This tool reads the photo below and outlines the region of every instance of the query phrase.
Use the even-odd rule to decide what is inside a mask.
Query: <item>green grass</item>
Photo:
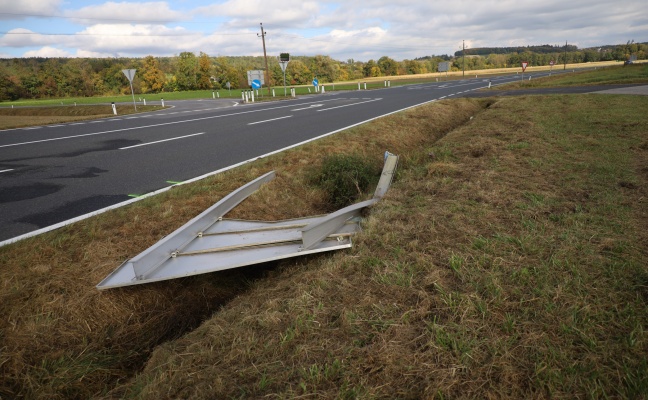
[[[562,86],[580,86],[618,84],[648,84],[648,63],[643,63],[625,66],[618,66],[599,68],[595,70],[583,71],[566,74],[559,74],[547,77],[537,78],[520,82],[511,83],[506,85],[499,86],[498,89],[524,88],[540,88]]]

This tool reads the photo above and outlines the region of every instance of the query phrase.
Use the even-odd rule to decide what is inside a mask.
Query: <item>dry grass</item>
[[[0,297],[1,311],[0,395],[4,398],[87,398],[100,395],[131,376],[142,364],[157,345],[191,330],[242,293],[258,278],[273,271],[274,265],[260,266],[126,289],[99,292],[93,286],[126,259],[134,256],[239,186],[272,169],[277,170],[279,176],[227,216],[234,218],[279,219],[322,213],[328,206],[321,201],[321,193],[307,181],[307,172],[318,165],[323,154],[346,152],[369,156],[380,164],[383,151],[387,149],[402,154],[404,165],[415,161],[408,156],[416,149],[439,138],[480,111],[489,100],[462,100],[455,102],[444,102],[378,121],[291,151],[258,161],[246,167],[178,188],[158,196],[43,235],[0,248]],[[396,138],[390,132],[398,127],[402,134]]]
[[[0,129],[9,129],[29,126],[54,124],[77,121],[113,117],[112,105],[81,105],[79,106],[34,107],[0,108]],[[118,115],[125,115],[135,113],[133,105],[116,105]],[[162,109],[162,107],[153,105],[145,106],[140,105],[137,112],[147,112]]]
[[[646,302],[648,298],[648,232],[648,142],[645,135],[648,125],[642,111],[648,108],[647,98],[623,96],[558,96],[502,99],[480,114],[472,102],[433,104],[344,133],[349,152],[374,152],[383,147],[403,155],[394,189],[372,210],[352,251],[285,262],[187,336],[158,346],[142,372],[134,380],[113,390],[107,397],[148,398],[512,398],[646,398],[648,394],[648,352]],[[437,141],[448,125],[433,126],[461,110],[474,119]],[[300,149],[316,159],[317,147]]]

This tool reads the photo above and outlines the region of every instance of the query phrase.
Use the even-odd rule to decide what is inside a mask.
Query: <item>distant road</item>
[[[366,91],[329,92],[286,101],[236,105],[235,101],[226,99],[214,100],[165,102],[176,107],[157,112],[89,121],[0,131],[0,241],[14,238],[133,198],[168,186],[249,160],[402,110],[436,100],[468,95],[488,86],[488,79],[478,78],[397,87]],[[507,83],[521,78],[516,75],[491,77],[492,85]],[[524,75],[542,76],[547,72]]]

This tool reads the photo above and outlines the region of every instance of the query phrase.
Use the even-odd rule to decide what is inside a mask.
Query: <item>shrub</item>
[[[327,201],[334,208],[341,208],[349,205],[353,203],[367,191],[371,183],[376,183],[379,172],[367,159],[356,155],[337,154],[325,157],[320,168],[313,175],[313,182],[327,193]]]

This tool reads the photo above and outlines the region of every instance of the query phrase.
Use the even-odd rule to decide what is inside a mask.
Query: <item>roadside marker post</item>
[[[114,102],[111,103],[112,107],[113,113],[115,115],[117,115],[117,112],[116,107]],[[12,107],[13,109],[13,106]]]

